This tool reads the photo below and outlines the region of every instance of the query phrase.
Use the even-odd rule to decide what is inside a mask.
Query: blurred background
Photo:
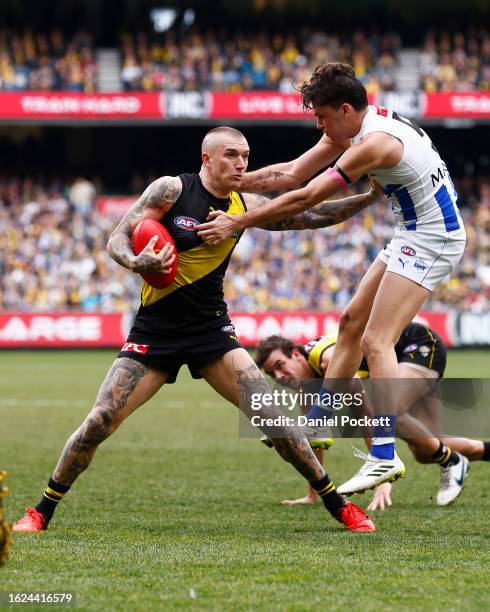
[[[490,53],[489,4],[485,0],[446,1],[443,6],[429,0],[398,1],[230,0],[171,2],[139,0],[83,0],[44,1],[1,0],[0,17],[0,348],[119,346],[139,302],[140,278],[112,262],[105,249],[109,232],[149,182],[160,176],[200,170],[200,143],[207,130],[220,124],[242,128],[251,146],[250,169],[293,158],[317,142],[320,136],[311,118],[301,110],[295,88],[322,62],[349,61],[368,91],[372,103],[389,106],[423,126],[446,161],[457,190],[468,234],[465,256],[452,277],[436,291],[419,316],[437,330],[450,346],[490,346]],[[393,234],[393,218],[390,208],[380,203],[340,226],[314,231],[275,233],[249,229],[235,251],[226,281],[226,295],[242,341],[250,347],[269,333],[282,333],[303,342],[331,330],[371,261]]]

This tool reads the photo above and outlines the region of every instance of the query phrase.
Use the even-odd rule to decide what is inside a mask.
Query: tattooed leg
[[[282,414],[277,408],[263,406],[259,411],[252,410],[250,397],[251,393],[270,393],[270,388],[259,369],[246,350],[239,348],[231,351],[201,370],[201,374],[210,385],[221,395],[226,399],[237,406],[250,419],[252,415],[259,415],[265,418],[272,418]],[[320,481],[325,475],[325,471],[314,454],[306,438],[301,438],[291,429],[283,427],[285,437],[273,438],[274,447],[284,460],[289,462],[309,481]]]
[[[133,359],[125,358],[118,358],[114,362],[99,391],[93,408],[79,428],[72,435],[67,442],[52,476],[56,482],[63,485],[71,485],[82,471],[87,468],[91,461],[99,444],[107,438],[117,429],[124,419],[140,406],[151,398],[165,382],[166,375],[150,368]]]

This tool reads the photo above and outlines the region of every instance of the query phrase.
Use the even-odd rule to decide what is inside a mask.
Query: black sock
[[[483,442],[484,449],[483,451],[482,460],[485,461],[490,461],[490,442],[486,441],[488,442]]]
[[[39,503],[35,507],[36,510],[44,515],[46,523],[47,525],[52,517],[57,505],[68,491],[70,486],[60,484],[55,482],[51,476],[48,482],[48,484]]]
[[[314,482],[310,482],[311,485],[322,499],[323,502],[327,510],[337,519],[338,510],[345,505],[346,501],[342,496],[338,494],[327,473],[321,480]]]
[[[447,467],[452,465],[456,465],[460,459],[459,454],[451,450],[451,448],[447,446],[440,442],[439,448],[432,456],[436,463],[438,463],[442,467]]]

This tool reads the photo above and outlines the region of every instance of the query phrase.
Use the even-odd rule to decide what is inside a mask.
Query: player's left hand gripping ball
[[[156,243],[153,248],[156,255],[168,244],[172,244],[175,257],[169,273],[141,273],[141,275],[146,282],[154,288],[163,289],[172,283],[176,276],[178,264],[177,250],[172,237],[165,227],[158,221],[151,219],[144,219],[139,222],[134,231],[132,237],[132,248],[135,255],[139,255],[147,246],[150,241],[153,237],[158,236]]]
[[[10,534],[10,527],[6,520],[4,515],[3,500],[6,495],[8,490],[4,483],[6,473],[0,470],[0,566],[4,564],[7,559],[11,541]]]

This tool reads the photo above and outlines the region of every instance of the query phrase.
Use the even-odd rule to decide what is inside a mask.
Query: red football
[[[154,248],[156,254],[169,242],[173,245],[176,253],[174,240],[164,226],[158,221],[151,219],[144,219],[137,224],[132,236],[132,248],[135,255],[138,255],[146,246],[152,237],[158,234],[158,239]],[[162,289],[170,285],[176,276],[178,261],[177,255],[168,274],[142,274],[143,279],[150,285],[155,288]]]

